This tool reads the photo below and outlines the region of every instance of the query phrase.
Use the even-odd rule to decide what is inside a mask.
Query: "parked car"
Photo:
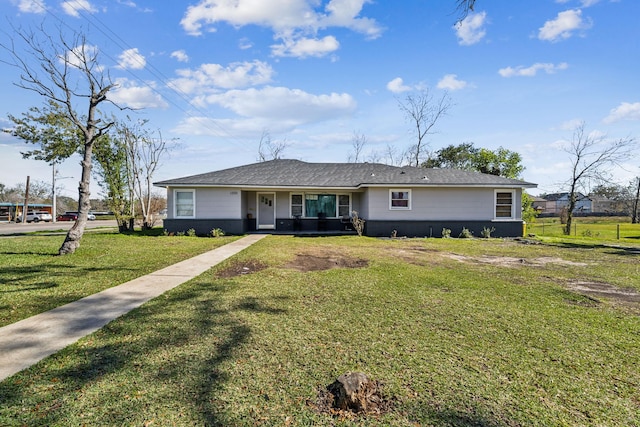
[[[69,212],[62,214],[57,216],[57,221],[76,221],[78,217],[77,213],[67,213]]]
[[[59,219],[62,221],[76,221],[79,215],[79,212],[75,211],[66,211],[65,214],[58,216],[58,218],[63,217],[67,215],[69,215],[73,217],[72,219]],[[96,218],[95,214],[91,212],[89,212],[87,216],[87,219],[91,221],[95,220]]]
[[[36,222],[36,223],[41,221],[48,222],[52,221],[52,216],[49,212],[43,211],[28,211],[26,217],[26,223]],[[22,222],[23,218],[22,214],[16,218],[16,222]]]

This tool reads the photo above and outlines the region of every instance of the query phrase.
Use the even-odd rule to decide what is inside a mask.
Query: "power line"
[[[177,108],[191,118],[196,120],[204,127],[217,136],[228,136],[239,143],[244,144],[239,138],[231,133],[215,121],[211,122],[219,129],[215,130],[209,126],[209,122],[203,121],[201,117],[196,116],[175,102],[170,98],[166,97],[152,85],[134,73],[131,69],[123,67],[123,70],[133,77],[134,80],[142,84],[161,97],[166,98],[169,103]],[[106,37],[117,46],[124,51],[134,49],[130,45],[92,13],[86,6],[76,1],[74,1],[72,6],[84,20],[91,24]],[[169,90],[185,102],[193,109],[209,120],[208,114],[190,100],[187,94],[179,90],[169,82],[169,78],[160,70],[147,60],[143,63],[136,57],[133,58]],[[48,8],[45,8],[46,12],[63,25],[75,32],[76,30],[69,25],[61,18]],[[106,52],[102,51],[100,52],[117,64],[119,61],[114,58]]]

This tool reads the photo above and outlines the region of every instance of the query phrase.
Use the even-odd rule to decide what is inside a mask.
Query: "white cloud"
[[[87,0],[69,0],[61,3],[61,6],[65,13],[71,16],[75,17],[79,17],[81,13],[95,13],[99,11]]]
[[[577,119],[572,119],[561,123],[558,129],[564,131],[573,131],[577,128],[584,123],[584,120],[575,118]]]
[[[117,67],[121,69],[141,69],[145,68],[146,64],[146,60],[144,56],[140,54],[138,48],[132,48],[122,52],[119,56],[119,62]]]
[[[292,122],[299,125],[309,123],[339,118],[354,111],[356,107],[356,101],[348,94],[333,93],[326,95],[314,95],[301,90],[282,87],[269,87],[258,89],[252,88],[245,90],[233,90],[220,94],[214,94],[207,97],[206,101],[210,104],[216,104],[230,110],[243,117],[262,118],[278,121]]]
[[[253,44],[249,39],[245,38],[241,38],[239,41],[238,46],[241,50],[245,50],[249,49],[253,47]]]
[[[207,117],[191,117],[184,120],[172,131],[176,133],[194,135],[227,136],[254,138],[266,128],[275,133],[295,132],[300,126],[312,124],[329,120],[342,119],[347,114],[353,113],[356,108],[356,102],[350,95],[333,93],[326,95],[315,95],[299,90],[280,87],[267,87],[260,89],[234,90],[228,92],[209,96],[204,99],[204,103],[220,105],[236,114],[240,117],[229,119],[215,119]]]
[[[603,121],[605,124],[609,124],[623,120],[640,120],[640,102],[632,103],[622,102],[619,106],[611,110],[609,114]]]
[[[167,108],[168,104],[155,90],[155,84],[149,83],[145,86],[139,86],[135,83],[125,78],[115,80],[116,87],[108,92],[108,99],[121,107],[128,107],[136,109],[149,108]]]
[[[42,14],[46,12],[46,6],[43,0],[18,0],[17,4],[19,11],[25,13],[29,13]],[[13,2],[16,4],[16,1]]]
[[[399,77],[397,77],[387,83],[387,86],[386,86],[388,90],[394,93],[400,93],[412,90],[413,88],[404,84],[403,79]]]
[[[252,62],[241,62],[233,63],[226,67],[218,64],[202,64],[198,69],[185,69],[177,70],[176,73],[179,77],[171,81],[170,85],[185,94],[205,94],[214,92],[220,89],[231,89],[263,84],[270,83],[274,72],[270,65],[261,61],[256,60]]]
[[[462,89],[468,86],[468,82],[458,79],[456,74],[447,74],[437,83],[437,88],[442,89],[449,90],[453,91]]]
[[[502,77],[510,77],[519,76],[532,77],[536,75],[538,71],[543,71],[549,74],[553,74],[558,71],[565,70],[569,67],[567,63],[561,63],[556,65],[551,63],[536,63],[531,66],[527,67],[522,66],[501,68],[498,72]]]
[[[70,51],[67,51],[64,59],[60,58],[60,63],[65,61],[72,66],[81,69],[84,67],[83,63],[91,64],[93,62],[92,59],[98,56],[99,50],[97,46],[89,45],[80,45],[82,46],[77,46]],[[103,68],[100,66],[98,66],[95,71],[101,71]]]
[[[285,39],[282,44],[271,45],[274,56],[289,57],[297,57],[301,58],[308,57],[322,57],[339,49],[339,43],[335,37],[331,36],[327,36],[322,39],[311,38]]]
[[[602,0],[580,0],[581,6],[582,7],[584,8],[592,6],[600,2]],[[569,3],[572,0],[556,0],[556,3],[563,4]],[[612,2],[617,0],[611,0]]]
[[[189,61],[189,57],[184,50],[179,50],[172,52],[170,55],[170,57],[174,58],[180,62],[187,62]]]
[[[181,23],[184,30],[190,35],[200,35],[205,31],[215,31],[215,25],[223,22],[238,27],[249,25],[257,25],[270,28],[274,31],[274,38],[284,43],[272,46],[277,55],[295,56],[296,52],[303,56],[318,56],[322,52],[326,53],[337,49],[339,45],[334,36],[316,37],[319,30],[330,28],[346,28],[363,34],[368,38],[377,38],[383,30],[375,20],[360,16],[363,6],[371,0],[331,0],[322,8],[322,2],[306,0],[238,0],[231,2],[227,0],[200,0],[198,4],[188,7]]]
[[[454,26],[460,45],[472,45],[478,43],[486,34],[485,26],[487,19],[486,11],[480,13],[473,13],[468,15],[465,19]]]
[[[571,37],[574,31],[587,29],[591,27],[591,22],[585,22],[582,18],[582,10],[578,9],[573,9],[558,13],[557,17],[553,20],[547,21],[539,30],[538,39],[554,42]]]

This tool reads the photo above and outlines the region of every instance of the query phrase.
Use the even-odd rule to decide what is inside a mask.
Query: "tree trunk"
[[[67,234],[65,239],[57,254],[61,255],[72,254],[78,249],[86,226],[90,209],[90,185],[91,167],[92,143],[85,144],[83,161],[81,162],[82,166],[82,178],[79,184],[79,201],[78,218]]]
[[[571,230],[573,214],[576,205],[576,201],[575,184],[572,184],[572,187],[568,197],[569,197],[569,203],[567,209],[567,221],[564,230],[564,234],[568,236],[571,234]]]
[[[632,223],[634,224],[638,223],[638,210],[640,198],[640,176],[637,180],[636,194],[633,206],[632,219]]]

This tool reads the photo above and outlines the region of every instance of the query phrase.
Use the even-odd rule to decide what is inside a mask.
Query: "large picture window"
[[[411,210],[411,190],[390,190],[389,194],[390,196],[390,209],[396,210],[396,209],[400,210],[404,209],[405,210]]]
[[[496,191],[495,196],[495,215],[496,219],[510,219],[514,217],[514,191]]]
[[[321,213],[328,217],[336,217],[336,194],[305,194],[305,207],[306,217],[319,217]]]
[[[178,218],[186,218],[184,217],[193,218],[195,215],[195,190],[175,190],[174,194],[175,198],[175,217]]]

